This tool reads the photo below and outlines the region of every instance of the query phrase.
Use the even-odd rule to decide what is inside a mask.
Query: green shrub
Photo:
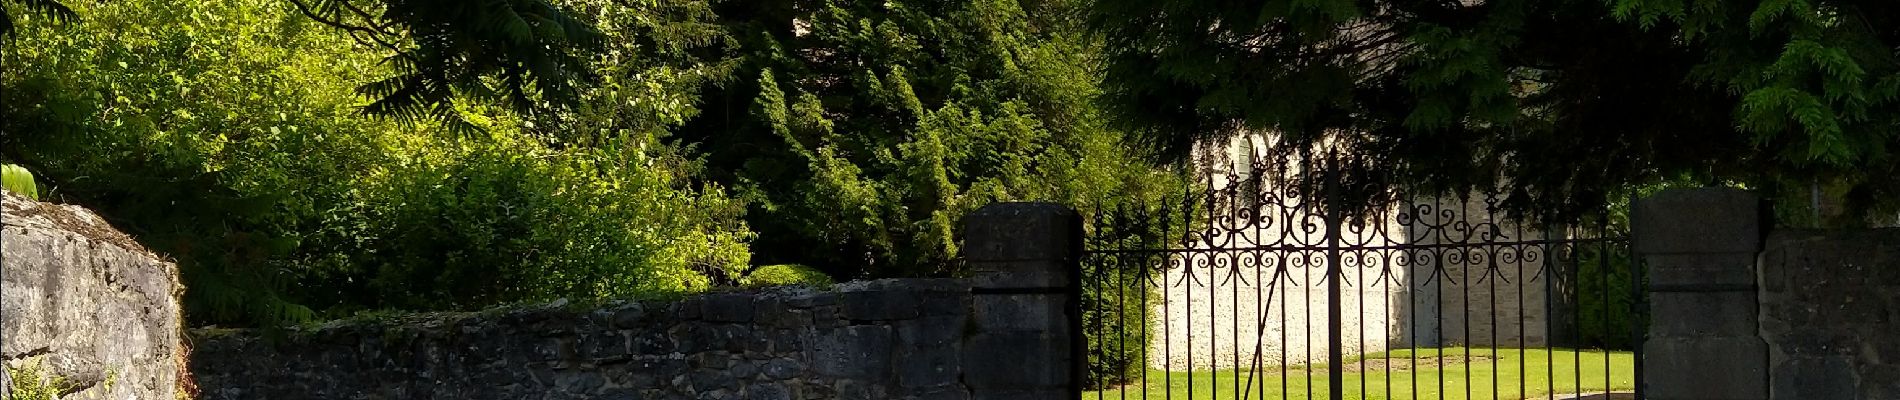
[[[389,179],[366,186],[360,231],[339,232],[356,247],[351,258],[323,271],[343,271],[351,274],[314,277],[303,282],[327,281],[342,289],[358,288],[379,301],[368,308],[423,309],[464,309],[509,302],[622,297],[705,290],[715,281],[733,281],[750,259],[745,246],[751,235],[739,218],[743,206],[714,187],[692,190],[663,169],[624,167],[645,155],[578,149],[521,154],[504,151],[505,142],[389,171]],[[351,284],[367,280],[367,288]]]
[[[35,181],[31,172],[20,166],[11,164],[0,165],[0,185],[6,190],[33,200],[39,200],[39,195]]]
[[[748,287],[762,287],[796,285],[811,286],[829,286],[834,283],[833,279],[822,271],[808,266],[793,264],[779,264],[759,267],[751,272],[744,280],[744,285]]]
[[[187,291],[183,301],[189,325],[266,326],[380,308],[467,308],[556,297],[582,298],[704,288],[713,277],[730,281],[749,260],[750,232],[739,219],[744,207],[718,186],[701,184],[696,164],[676,155],[687,151],[657,139],[691,113],[695,84],[678,78],[706,74],[631,54],[599,72],[641,85],[606,84],[586,91],[586,106],[559,117],[559,125],[510,112],[477,95],[451,109],[487,131],[475,140],[434,125],[363,116],[358,86],[393,76],[382,52],[364,50],[352,37],[307,18],[293,6],[276,0],[139,0],[123,2],[66,2],[86,18],[77,24],[23,26],[7,47],[0,85],[0,157],[32,166],[39,179],[59,183],[60,196],[99,212],[153,250],[176,260]],[[597,0],[581,0],[628,23],[650,20],[648,11]],[[616,36],[615,46],[649,48],[653,39]],[[551,144],[566,136],[599,137],[584,144]],[[645,32],[613,28],[610,36]]]
[[[1140,277],[1139,260],[1102,257],[1084,264],[1085,283],[1082,295],[1084,329],[1089,348],[1086,382],[1089,390],[1099,390],[1128,382],[1139,377],[1147,363],[1148,337],[1144,329],[1153,310],[1163,299],[1157,295],[1155,288]]]
[[[1577,274],[1572,284],[1575,290],[1576,324],[1580,334],[1578,346],[1624,350],[1634,349],[1633,330],[1644,310],[1636,310],[1635,291],[1637,282],[1632,281],[1629,250],[1623,243],[1608,246],[1582,245],[1577,248]]]
[[[5,372],[9,374],[11,400],[59,400],[60,389],[65,383],[56,376],[42,376],[41,368],[37,365],[29,365],[19,368],[7,367]]]
[[[1159,316],[1155,310],[1165,300],[1154,283],[1162,279],[1157,276],[1168,264],[1168,253],[1153,252],[1115,253],[1096,252],[1085,256],[1081,266],[1082,282],[1082,321],[1089,350],[1085,384],[1091,390],[1099,390],[1137,380],[1147,368],[1150,322]],[[1115,189],[1116,198],[1124,202],[1122,206],[1097,206],[1081,210],[1085,216],[1086,246],[1094,250],[1117,249],[1166,249],[1172,232],[1181,232],[1196,219],[1166,210],[1162,205],[1183,204],[1177,183],[1163,182],[1159,184],[1132,183]]]

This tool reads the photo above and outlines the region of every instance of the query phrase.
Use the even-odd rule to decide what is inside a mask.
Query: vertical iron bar
[[[1444,316],[1443,310],[1444,304],[1444,285],[1451,283],[1449,273],[1444,272],[1435,286],[1435,295],[1433,300],[1436,338],[1435,345],[1437,352],[1436,363],[1442,374],[1445,357],[1444,356],[1445,347],[1443,322]],[[1437,264],[1434,268],[1433,274],[1442,273],[1446,265],[1444,248],[1435,249]],[[1446,379],[1434,379],[1438,384],[1438,393],[1441,399],[1446,395]],[[1434,203],[1433,212],[1442,214],[1442,202],[1440,198],[1434,197]],[[1449,234],[1441,232],[1441,239],[1446,242],[1450,242]]]
[[[1546,258],[1542,267],[1544,271],[1546,331],[1544,335],[1546,355],[1546,387],[1550,400],[1555,400],[1555,368],[1557,364],[1554,354],[1554,348],[1557,331],[1556,323],[1557,315],[1555,306],[1561,293],[1555,283],[1561,267],[1561,258],[1558,254],[1564,250],[1562,242],[1553,242],[1559,239],[1561,230],[1557,229],[1557,218],[1552,215],[1550,224],[1544,228],[1546,241],[1545,248]]]
[[[1516,282],[1518,319],[1517,323],[1519,338],[1517,345],[1517,353],[1519,364],[1519,393],[1514,397],[1523,398],[1528,397],[1527,376],[1528,372],[1526,356],[1529,348],[1525,301],[1526,282],[1528,278],[1524,273],[1524,268],[1527,261],[1525,255],[1530,250],[1530,245],[1521,244],[1516,246],[1514,250],[1517,254]],[[1524,225],[1527,221],[1515,221],[1515,237],[1519,240],[1525,240]]]
[[[1355,272],[1359,287],[1354,288],[1356,302],[1358,309],[1355,319],[1358,323],[1355,328],[1357,334],[1358,350],[1362,356],[1367,350],[1365,343],[1365,293],[1370,284],[1366,280],[1364,276],[1364,266],[1362,265]],[[1361,399],[1365,398],[1367,391],[1366,370],[1362,365],[1360,373]],[[1361,264],[1365,261],[1365,254],[1360,251],[1354,251],[1355,255]]]
[[[1407,309],[1410,314],[1408,334],[1410,338],[1407,343],[1409,347],[1408,355],[1411,371],[1419,371],[1417,358],[1419,353],[1418,312],[1420,305],[1417,301],[1417,292],[1420,288],[1420,282],[1415,276],[1420,266],[1414,263],[1419,259],[1408,260],[1408,268],[1406,272],[1406,279],[1410,280],[1412,284],[1407,290]],[[1418,373],[1409,374],[1412,391],[1412,400],[1418,400]],[[1413,257],[1411,252],[1422,251],[1418,249],[1401,250],[1401,257]],[[1416,204],[1409,204],[1404,212],[1411,214],[1416,214]],[[1421,224],[1416,215],[1412,218],[1413,224]],[[1408,232],[1406,241],[1412,241]],[[1417,241],[1424,242],[1425,238],[1421,237]],[[1428,270],[1427,282],[1431,277]]]
[[[1129,313],[1129,302],[1125,293],[1125,286],[1129,286],[1127,282],[1127,269],[1129,269],[1129,252],[1116,252],[1115,257],[1115,305],[1115,346],[1115,360],[1122,360],[1115,365],[1115,384],[1122,385],[1129,383],[1129,349],[1129,329],[1125,324],[1129,318],[1122,313]],[[1127,241],[1135,241],[1136,248],[1142,248],[1140,241],[1146,232],[1138,222],[1148,219],[1148,212],[1140,212],[1140,207],[1136,207],[1136,216],[1134,224],[1124,223],[1134,227],[1134,235],[1122,235],[1130,239],[1123,239],[1123,248],[1127,248]],[[1123,389],[1120,396],[1125,400],[1129,397],[1129,391]],[[1116,209],[1129,209],[1126,202]]]
[[[1316,261],[1312,252],[1303,252],[1298,255],[1303,264],[1302,275],[1308,285],[1302,291],[1303,295],[1302,312],[1303,321],[1302,328],[1303,343],[1302,350],[1306,395],[1305,399],[1313,399],[1312,362],[1314,344],[1312,331],[1311,292],[1317,284],[1312,281],[1312,271],[1317,267],[1310,264]],[[1322,213],[1319,196],[1323,196],[1323,193],[1313,193],[1311,179],[1321,176],[1313,171],[1318,163],[1310,153],[1303,156],[1304,169],[1300,173],[1306,176],[1299,190],[1305,191],[1300,205],[1307,214]],[[1311,238],[1304,238],[1300,241],[1307,241]],[[1300,217],[1307,218],[1305,214]]]
[[[1342,269],[1340,248],[1342,217],[1340,210],[1339,187],[1339,176],[1337,155],[1329,151],[1326,160],[1326,203],[1325,201],[1327,230],[1326,235],[1327,245],[1328,335],[1329,357],[1329,399],[1334,400],[1342,400],[1344,384],[1343,369],[1343,345],[1341,335],[1341,312],[1342,306],[1341,287]]]
[[[1613,372],[1611,362],[1611,352],[1609,344],[1611,321],[1611,314],[1613,313],[1611,296],[1614,291],[1610,288],[1611,276],[1610,278],[1611,266],[1610,244],[1608,240],[1610,227],[1607,213],[1601,213],[1599,219],[1599,231],[1600,247],[1598,259],[1598,267],[1603,289],[1603,309],[1602,316],[1603,342],[1601,346],[1604,355],[1605,379],[1604,391],[1606,394],[1612,391]]]
[[[1482,274],[1494,276],[1488,278],[1490,282],[1487,286],[1489,292],[1488,296],[1490,320],[1489,330],[1491,334],[1490,346],[1493,378],[1491,382],[1493,394],[1493,400],[1498,400],[1500,373],[1496,367],[1500,362],[1498,350],[1499,344],[1498,336],[1499,332],[1497,300],[1497,288],[1502,278],[1502,273],[1498,265],[1501,256],[1498,254],[1500,247],[1494,240],[1485,242],[1488,249],[1486,269]],[[1494,224],[1498,223],[1496,200],[1496,193],[1488,193],[1486,199],[1487,220]],[[1493,225],[1493,229],[1499,230],[1501,235],[1501,229]]]
[[[1072,237],[1068,247],[1063,254],[1074,259],[1062,259],[1062,267],[1067,290],[1064,294],[1064,311],[1069,339],[1067,352],[1070,357],[1069,363],[1068,392],[1079,399],[1086,386],[1088,364],[1086,356],[1089,348],[1084,317],[1085,306],[1082,295],[1085,282],[1083,270],[1084,262],[1083,251],[1086,247],[1085,238]],[[1064,228],[1074,228],[1076,233],[1086,235],[1081,231],[1083,222],[1078,218],[1072,222],[1076,225]]]
[[[1567,282],[1572,284],[1570,310],[1572,321],[1573,382],[1577,391],[1581,392],[1584,387],[1581,378],[1582,363],[1581,356],[1584,351],[1582,347],[1583,340],[1581,310],[1582,303],[1581,290],[1583,283],[1581,267],[1583,260],[1583,253],[1587,248],[1587,242],[1578,242],[1574,245],[1576,255],[1572,257],[1572,267]],[[1587,223],[1580,219],[1572,237],[1584,237],[1587,233]]]
[[[1633,320],[1631,326],[1632,342],[1634,398],[1641,400],[1645,398],[1643,347],[1646,340],[1646,328],[1649,317],[1647,313],[1647,298],[1644,286],[1646,270],[1641,264],[1641,260],[1633,250],[1627,236],[1619,235],[1625,239],[1623,243],[1628,259],[1628,265],[1631,278],[1631,313]],[[1627,204],[1634,206],[1635,194],[1630,194]]]
[[[1232,345],[1232,366],[1236,375],[1233,387],[1237,396],[1245,396],[1240,387],[1242,382],[1238,379],[1241,367],[1240,356],[1239,316],[1241,312],[1239,300],[1241,273],[1241,252],[1236,251],[1230,254],[1230,277],[1232,306],[1234,310],[1230,325]],[[1247,214],[1242,208],[1248,195],[1247,191],[1249,186],[1245,183],[1249,177],[1235,175],[1241,179],[1230,184],[1234,189],[1235,197],[1229,202],[1233,205],[1230,214],[1240,229],[1239,233],[1240,237],[1234,239],[1236,244],[1248,243],[1250,220],[1240,218]],[[1250,160],[1236,160],[1237,163],[1247,163],[1251,166]]]
[[[1230,289],[1233,301],[1231,306],[1234,310],[1230,326],[1231,333],[1233,368],[1237,378],[1240,371],[1239,315],[1241,310],[1239,301],[1241,256],[1239,250],[1229,254],[1230,264],[1229,275]],[[1247,185],[1243,184],[1237,184],[1235,193],[1233,217],[1237,219],[1243,214],[1239,209],[1243,196],[1247,194],[1243,192]],[[1248,233],[1247,226],[1247,221],[1235,221],[1241,228],[1240,233],[1241,237],[1235,239],[1237,244],[1245,243],[1245,237]],[[1240,395],[1240,379],[1235,379],[1234,388],[1236,395]]]
[[[1204,282],[1213,285],[1208,288],[1209,304],[1207,308],[1209,315],[1207,319],[1209,336],[1207,359],[1210,381],[1208,385],[1210,398],[1219,398],[1218,372],[1217,363],[1219,358],[1217,349],[1218,335],[1217,323],[1218,303],[1218,282],[1215,277],[1216,261],[1221,254],[1217,252],[1205,253],[1209,278]],[[1204,239],[1214,243],[1220,243],[1231,238],[1227,237],[1216,238],[1216,234],[1226,236],[1221,232],[1225,227],[1214,226],[1212,222],[1220,212],[1219,204],[1225,188],[1215,188],[1215,171],[1210,171],[1207,182],[1210,192],[1207,202],[1210,224]],[[1219,246],[1209,245],[1211,249],[1220,250]],[[1231,162],[1227,171],[1232,170]]]
[[[1291,360],[1288,354],[1288,341],[1289,319],[1288,314],[1290,309],[1286,304],[1286,299],[1282,299],[1280,306],[1280,336],[1279,357],[1282,399],[1286,399],[1290,392],[1288,364]],[[1275,273],[1287,273],[1290,279],[1290,272],[1286,269],[1288,265],[1287,253],[1283,252],[1279,254],[1281,270]]]
[[[1104,249],[1119,250],[1116,238],[1121,232],[1112,225],[1118,221],[1102,219],[1105,214],[1113,217],[1114,213],[1098,201],[1093,212],[1095,229],[1090,238],[1090,246],[1099,246]],[[1098,274],[1104,264],[1112,264],[1113,260],[1122,257],[1120,251],[1107,254],[1099,254],[1092,257],[1085,255],[1085,264],[1095,269]],[[1090,340],[1090,336],[1099,337],[1100,332],[1085,331],[1081,340],[1085,341],[1086,352],[1079,356],[1085,358],[1097,349],[1099,340]],[[1103,399],[1109,386],[1107,382],[1102,382],[1098,376],[1096,380],[1088,383],[1097,390],[1097,400]],[[1099,290],[1099,279],[1087,279],[1083,285],[1094,285]],[[1099,308],[1096,313],[1096,321],[1101,321],[1102,314]],[[1085,287],[1078,292],[1085,293],[1091,292]],[[1090,307],[1090,304],[1083,304],[1082,307]],[[1088,376],[1086,370],[1083,376]],[[1094,364],[1087,367],[1094,368]]]
[[[1464,399],[1472,399],[1471,371],[1468,367],[1471,363],[1471,352],[1470,343],[1473,337],[1472,328],[1470,293],[1474,282],[1470,278],[1470,269],[1473,263],[1472,258],[1475,254],[1471,250],[1470,246],[1473,238],[1469,236],[1465,238],[1465,246],[1460,246],[1459,250],[1462,254],[1460,258],[1464,265],[1460,267],[1461,277],[1464,281],[1461,286],[1462,306],[1461,323],[1464,329],[1462,337],[1463,342],[1466,346],[1462,353],[1463,362],[1467,367],[1461,375],[1464,379]],[[1469,218],[1470,194],[1466,193],[1462,197],[1460,218]],[[1476,230],[1483,228],[1477,227],[1469,235],[1477,235]]]
[[[1163,370],[1161,376],[1163,380],[1163,399],[1172,399],[1172,375],[1173,364],[1172,353],[1173,317],[1169,290],[1171,290],[1169,260],[1173,253],[1163,252],[1159,254],[1160,261],[1158,273],[1161,277],[1160,287],[1162,312],[1161,317],[1162,324],[1161,331],[1163,347]],[[1184,175],[1181,194],[1185,200],[1193,187],[1185,182],[1191,181],[1191,167],[1185,162],[1181,164],[1180,173]],[[1184,239],[1190,227],[1185,224],[1191,220],[1191,212],[1185,207],[1187,200],[1181,209],[1183,226],[1180,233]],[[1163,236],[1164,243],[1173,239],[1172,232],[1168,230]],[[1173,215],[1169,214],[1169,226],[1163,229],[1172,229]],[[1173,202],[1164,196],[1161,201],[1165,205]]]
[[[1392,254],[1398,254],[1403,255],[1403,250],[1393,252],[1385,252],[1382,258],[1382,276],[1387,287],[1381,289],[1384,320],[1382,336],[1379,340],[1385,342],[1385,361],[1386,373],[1383,377],[1384,392],[1388,397],[1392,392],[1392,363],[1390,351],[1394,350],[1391,344],[1393,320],[1399,316],[1393,311],[1391,289],[1396,288],[1398,276],[1392,272],[1393,263]],[[1381,230],[1380,237],[1374,239],[1383,239],[1386,244],[1397,244],[1401,241],[1393,239],[1393,232],[1387,228],[1392,221],[1387,219],[1396,215],[1376,215],[1371,220]],[[1391,205],[1382,206],[1379,212],[1402,205],[1394,196]],[[1398,234],[1403,235],[1405,230],[1399,229]]]

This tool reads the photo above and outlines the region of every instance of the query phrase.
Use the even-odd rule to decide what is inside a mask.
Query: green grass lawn
[[[1382,366],[1368,363],[1370,371],[1345,373],[1345,399],[1502,399],[1515,400],[1546,397],[1554,394],[1604,391],[1607,382],[1611,390],[1630,390],[1634,388],[1634,359],[1630,352],[1610,352],[1607,371],[1603,351],[1546,350],[1542,349],[1433,348],[1369,354],[1347,362],[1376,359],[1392,364],[1390,373]],[[1265,368],[1255,375],[1246,370],[1229,370],[1186,372],[1150,371],[1144,386],[1084,393],[1083,399],[1158,398],[1189,399],[1324,399],[1328,397],[1328,377],[1323,364],[1309,367],[1291,366],[1283,373],[1280,367]],[[1441,367],[1426,358],[1438,356],[1441,350],[1447,364]],[[1468,351],[1470,357],[1495,357],[1491,359],[1473,359],[1469,365],[1462,362]],[[1409,368],[1417,356],[1417,369]]]

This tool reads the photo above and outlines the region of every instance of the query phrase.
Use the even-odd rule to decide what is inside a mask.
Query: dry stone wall
[[[173,399],[178,392],[184,349],[181,345],[180,287],[175,266],[150,252],[84,208],[37,202],[8,193],[4,195],[4,231],[0,235],[0,360],[8,367],[37,369],[42,377],[58,379],[65,399]],[[15,382],[9,382],[0,385],[0,390],[10,389]]]
[[[198,344],[191,363],[205,399],[817,399],[963,399],[971,396],[965,382],[984,381],[983,372],[1009,369],[983,365],[995,359],[965,353],[965,341],[982,336],[973,326],[969,285],[962,280],[918,279],[844,283],[827,290],[791,288],[703,295],[677,301],[626,302],[584,309],[560,304],[502,311],[358,319],[293,330],[274,341],[254,332],[193,331]]]
[[[1760,330],[1767,344],[1771,398],[1815,400],[1844,399],[1900,399],[1900,334],[1900,278],[1900,228],[1851,231],[1781,230],[1770,235],[1758,265],[1761,287]],[[1705,311],[1692,314],[1714,315]]]

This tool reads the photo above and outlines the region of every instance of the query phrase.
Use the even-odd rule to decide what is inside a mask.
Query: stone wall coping
[[[879,291],[899,290],[929,292],[967,292],[971,286],[967,280],[954,278],[897,278],[846,282],[835,285],[833,289],[840,292]]]
[[[475,311],[424,311],[387,314],[370,314],[284,327],[286,331],[295,334],[322,334],[347,332],[359,327],[410,328],[433,329],[467,322],[484,323],[517,320],[541,320],[559,316],[580,317],[589,313],[611,313],[629,310],[638,311],[646,310],[663,311],[667,308],[701,303],[713,298],[735,296],[746,296],[758,301],[810,299],[832,293],[883,292],[887,291],[967,293],[971,286],[967,280],[958,278],[889,278],[883,279],[842,282],[829,287],[800,286],[794,285],[734,290],[723,290],[692,294],[676,299],[652,300],[617,299],[583,306],[564,299],[535,303],[497,306]],[[192,337],[207,337],[253,333],[255,329],[209,326],[186,329]]]

